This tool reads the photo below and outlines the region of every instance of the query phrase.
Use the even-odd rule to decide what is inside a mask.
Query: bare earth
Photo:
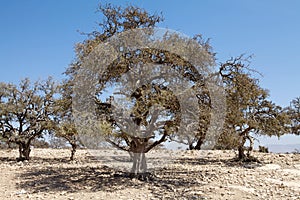
[[[78,150],[76,154],[77,160],[72,162],[68,160],[69,150],[39,149],[33,149],[31,162],[16,162],[17,150],[0,150],[0,199],[107,199],[111,200],[134,199],[231,199],[300,199],[300,154],[271,154],[253,153],[262,163],[240,163],[233,160],[236,152],[230,151],[211,151],[155,150],[147,155],[150,175],[149,181],[128,178],[128,171],[131,165],[128,154],[114,150],[104,150],[92,153],[86,150]]]

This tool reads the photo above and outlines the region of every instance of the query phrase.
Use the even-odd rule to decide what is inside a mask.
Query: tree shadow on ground
[[[20,174],[20,178],[21,182],[17,185],[20,188],[33,193],[42,192],[78,192],[82,191],[91,192],[99,191],[114,192],[117,190],[125,190],[129,188],[141,189],[145,188],[149,189],[154,197],[161,197],[162,194],[168,193],[170,197],[181,196],[181,192],[188,186],[201,186],[198,181],[196,181],[195,177],[189,178],[187,173],[185,170],[175,169],[159,169],[156,171],[151,173],[151,179],[144,180],[139,180],[134,178],[130,178],[130,174],[126,172],[118,171],[112,168],[104,166],[100,167],[66,167],[62,168],[56,167],[49,167],[41,169],[31,169],[24,173]],[[186,193],[185,197],[189,195]]]
[[[204,181],[218,179],[218,172],[214,171],[210,171],[204,168],[190,169],[183,167],[166,167],[156,168],[150,173],[151,179],[139,180],[135,178],[131,178],[130,173],[114,169],[104,165],[97,167],[74,165],[60,165],[63,160],[59,159],[35,158],[36,160],[41,159],[39,162],[48,162],[53,165],[52,167],[40,165],[36,168],[35,165],[31,168],[19,175],[20,179],[18,186],[20,188],[33,193],[40,192],[94,192],[98,191],[115,192],[118,190],[125,190],[129,188],[132,188],[144,190],[145,189],[150,190],[154,198],[161,198],[162,194],[167,195],[172,199],[184,196],[185,198],[189,199],[202,198],[195,196],[195,192],[193,188],[198,188],[200,191]],[[174,164],[193,165],[215,165],[229,167],[236,167],[255,168],[262,165],[256,162],[246,163],[250,167],[246,167],[245,163],[237,161],[234,159],[197,158],[180,158],[173,161]],[[89,163],[98,161],[96,160],[86,160]]]
[[[179,158],[175,160],[174,159],[174,163],[180,164],[197,165],[217,165],[229,167],[235,167],[254,168],[260,167],[264,164],[262,162],[255,158],[247,160],[240,160],[236,158],[225,159],[199,158]]]
[[[49,163],[54,164],[65,163],[72,162],[69,157],[59,158],[49,158],[39,157],[33,156],[35,157],[31,157],[29,161],[25,161],[26,163],[39,164],[44,164]],[[18,157],[0,157],[0,162],[4,162],[3,163],[7,162],[11,164],[18,163],[22,163],[22,161],[18,160]],[[23,162],[24,164],[24,161]]]
[[[17,156],[16,158],[12,157],[0,157],[0,162],[12,162],[17,161]]]
[[[122,156],[118,155],[115,155],[111,156],[106,156],[108,157],[102,156],[86,156],[86,157],[88,160],[99,161],[103,163],[108,164],[108,165],[113,163],[115,162],[119,162],[132,163],[132,160],[129,155],[124,155]]]

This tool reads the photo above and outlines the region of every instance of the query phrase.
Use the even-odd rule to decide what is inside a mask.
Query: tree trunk
[[[77,147],[76,143],[71,143],[72,148],[71,153],[70,160],[73,161],[74,159],[74,158],[76,151]]]
[[[23,156],[22,152],[23,146],[22,148],[22,143],[17,144],[19,145],[19,156],[18,160],[21,161],[23,161]]]
[[[239,160],[243,160],[247,157],[246,156],[244,152],[245,148],[244,150],[244,145],[246,141],[246,137],[245,136],[241,136],[238,148],[238,158]]]
[[[29,155],[30,155],[31,148],[30,150],[30,145],[26,145],[26,146],[23,150],[23,155],[25,159],[25,160],[29,160],[30,159]]]
[[[146,157],[144,152],[140,152],[142,153],[133,153],[133,163],[131,171],[131,175],[134,176],[139,176],[145,174],[147,171],[147,166]]]
[[[204,141],[204,138],[202,137],[198,139],[197,143],[194,148],[196,150],[200,150],[202,145]]]
[[[194,145],[196,146],[194,146],[192,141],[188,142],[189,146],[189,150],[200,150],[205,138],[205,134],[201,134],[201,135],[198,139],[196,144]]]
[[[146,151],[147,140],[146,140],[142,138],[133,138],[130,149],[132,157],[133,163],[131,170],[130,175],[133,179],[133,177],[140,179],[147,179],[147,168]]]
[[[246,156],[244,152],[244,146],[239,145],[241,146],[238,147],[238,158],[239,160],[243,160],[247,157]]]
[[[250,154],[253,150],[253,148],[254,142],[253,137],[249,136],[247,136],[247,140],[248,139],[250,144],[247,152],[247,157],[250,158]]]
[[[245,160],[243,161],[248,160],[246,159],[250,157],[247,157],[244,151],[245,151],[244,145],[245,145],[247,138],[249,138],[249,133],[252,129],[252,127],[249,127],[247,128],[243,131],[240,134],[239,142],[238,151],[238,159],[241,160]],[[250,147],[251,149],[251,145],[254,145],[252,144],[250,140]]]
[[[18,160],[20,161],[29,160],[30,158],[30,150],[31,152],[30,145],[30,141],[26,142],[28,143],[22,142],[20,142],[19,145],[19,156]]]
[[[189,143],[189,150],[193,150],[195,147],[194,148],[193,143]]]

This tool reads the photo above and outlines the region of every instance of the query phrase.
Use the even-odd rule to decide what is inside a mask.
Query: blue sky
[[[22,78],[29,77],[35,80],[51,75],[58,79],[62,78],[62,74],[75,56],[74,51],[74,44],[81,41],[86,37],[79,34],[78,30],[82,32],[90,32],[97,28],[97,22],[101,21],[101,14],[96,12],[97,5],[101,2],[110,2],[117,5],[133,4],[142,7],[151,12],[163,13],[165,20],[160,27],[173,29],[191,36],[201,33],[205,38],[211,38],[211,43],[215,51],[219,62],[244,53],[254,55],[251,66],[262,73],[261,85],[270,90],[271,99],[282,106],[288,105],[291,100],[300,95],[300,1],[296,0],[188,0],[134,0],[130,1],[68,0],[0,0],[0,70],[0,81],[11,82],[17,82]]]

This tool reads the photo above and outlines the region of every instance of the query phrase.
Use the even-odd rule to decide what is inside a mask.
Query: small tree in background
[[[57,87],[54,81],[50,78],[43,82],[36,82],[32,85],[28,79],[22,80],[18,86],[11,84],[2,83],[1,87],[0,117],[1,133],[2,137],[13,143],[16,143],[19,147],[19,160],[29,160],[30,152],[31,151],[30,147],[34,139],[42,137],[43,133],[52,132],[55,126],[54,120],[56,112],[55,101],[55,96],[57,93]]]

